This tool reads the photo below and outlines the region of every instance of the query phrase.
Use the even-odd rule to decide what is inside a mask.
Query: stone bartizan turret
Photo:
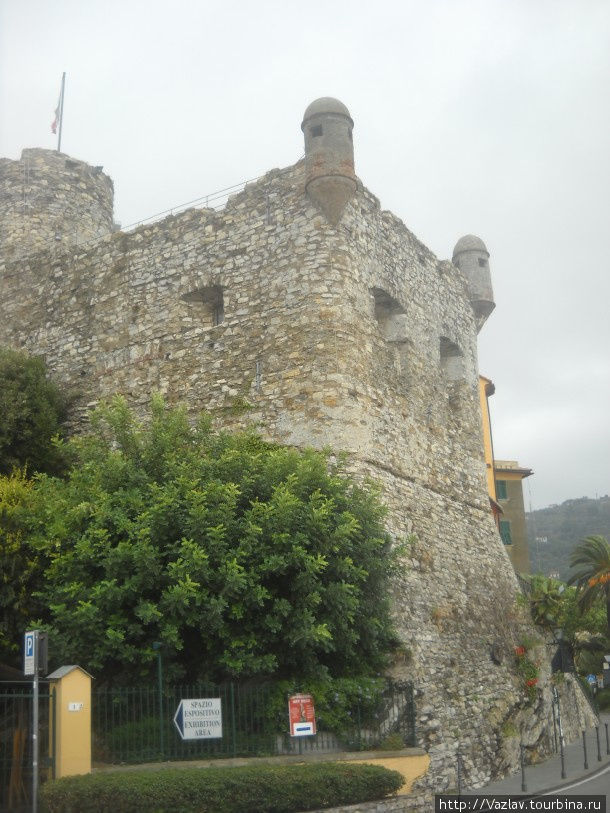
[[[338,100],[330,97],[323,97],[312,102],[306,109],[301,127],[304,133],[306,170],[306,191],[309,197],[322,211],[331,224],[337,225],[347,204],[356,191],[357,185],[354,169],[354,159],[352,133],[353,121],[346,106]]]
[[[466,235],[459,239],[454,248],[452,261],[462,272],[467,279],[470,300],[475,314],[478,332],[479,331],[495,307],[489,263],[489,253],[484,243],[479,237],[472,235]]]

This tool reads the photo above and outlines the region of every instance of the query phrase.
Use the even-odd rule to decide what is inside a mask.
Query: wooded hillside
[[[569,562],[571,551],[586,536],[598,534],[610,539],[610,497],[606,495],[597,499],[581,498],[567,500],[561,504],[534,511],[526,514],[532,571],[557,576],[563,581],[567,580],[570,571]]]

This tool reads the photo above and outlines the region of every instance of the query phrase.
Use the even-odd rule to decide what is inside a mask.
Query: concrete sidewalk
[[[610,756],[607,745],[605,724],[607,723],[610,737],[610,713],[601,713],[600,718],[599,735],[601,759],[599,761],[595,728],[589,728],[585,733],[588,769],[584,768],[584,752],[582,738],[565,746],[565,770],[566,778],[562,778],[560,753],[541,763],[525,766],[525,779],[527,790],[522,791],[522,777],[520,771],[513,775],[474,791],[468,790],[464,795],[472,793],[482,794],[515,795],[527,794],[531,795],[558,792],[561,788],[572,784],[582,778],[592,776],[610,768]],[[608,786],[610,789],[610,769],[608,775]]]

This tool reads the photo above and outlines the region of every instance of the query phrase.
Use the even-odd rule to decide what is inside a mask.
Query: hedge
[[[105,772],[50,781],[43,785],[40,792],[41,810],[45,813],[212,813],[292,813],[377,800],[394,793],[405,783],[402,774],[379,766],[353,763],[317,763],[294,765],[264,765],[218,768],[159,769],[118,772]]]

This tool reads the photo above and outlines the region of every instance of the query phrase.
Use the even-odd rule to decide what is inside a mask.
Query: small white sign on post
[[[83,710],[84,704],[81,702],[69,702],[68,705],[68,710],[72,712],[76,712],[81,711]]]
[[[173,720],[180,735],[183,740],[194,740],[199,739],[222,738],[222,714],[220,698],[199,698],[197,699],[182,699],[174,716]]]

